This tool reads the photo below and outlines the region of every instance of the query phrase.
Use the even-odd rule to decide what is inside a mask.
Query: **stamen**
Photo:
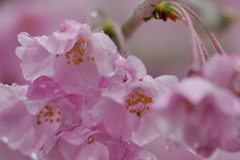
[[[88,139],[88,144],[90,144],[94,143],[95,140],[94,139],[92,136],[89,136]]]
[[[44,122],[51,122],[49,123],[60,122],[61,120],[61,111],[53,108],[54,107],[52,107],[48,105],[44,107],[39,113],[36,117],[37,118],[37,122],[35,122],[39,125],[43,123]]]
[[[139,87],[134,89],[133,90],[128,96],[126,102],[126,109],[130,111],[128,112],[135,114],[140,117],[141,117],[142,113],[147,110],[150,110],[150,107],[146,105],[152,103],[153,103],[153,96],[152,98],[151,93],[146,90],[145,90],[142,88]]]
[[[78,65],[85,61],[91,62],[89,61],[94,61],[95,58],[91,55],[89,54],[93,54],[88,52],[89,48],[89,43],[85,38],[81,37],[78,38],[80,39],[76,42],[71,50],[65,53],[65,57],[67,60],[66,64],[67,63],[69,65],[73,64]],[[59,57],[59,55],[56,55],[56,57]]]

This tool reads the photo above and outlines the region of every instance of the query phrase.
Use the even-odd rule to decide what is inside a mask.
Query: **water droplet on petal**
[[[172,153],[176,151],[179,147],[179,145],[175,142],[169,139],[165,139],[166,147],[166,148],[168,151],[168,152]]]
[[[179,147],[178,145],[173,143],[174,144],[167,145],[167,147],[166,147],[168,151],[168,152],[172,153],[176,151]]]
[[[14,87],[17,87],[19,85],[16,83],[12,83],[13,88]]]
[[[31,159],[36,160],[38,160],[36,153],[32,153],[34,152],[30,153],[30,155]]]
[[[8,141],[7,137],[4,137],[0,138],[4,143],[8,143]]]

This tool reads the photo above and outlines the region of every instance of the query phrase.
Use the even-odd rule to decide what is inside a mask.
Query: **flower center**
[[[94,139],[92,136],[89,136],[88,139],[88,144],[90,144],[94,143],[95,140]]]
[[[35,122],[39,125],[43,123],[44,122],[52,123],[55,122],[60,122],[61,120],[61,111],[59,110],[54,109],[50,106],[46,105],[48,106],[46,106],[41,110],[37,116],[37,122]]]
[[[70,64],[74,63],[72,64],[78,65],[83,62],[85,61],[90,62],[94,61],[95,60],[94,56],[90,55],[89,50],[89,44],[87,40],[85,38],[81,37],[80,37],[78,41],[76,42],[71,50],[65,53],[65,57],[67,60],[67,62],[66,63],[70,65]],[[57,57],[59,57],[58,53],[56,56]],[[88,55],[87,53],[88,51]]]
[[[149,96],[150,92],[148,92],[145,90],[139,87],[134,89],[133,90],[127,97],[126,104],[126,109],[130,111],[130,113],[136,114],[137,116],[141,117],[141,115],[144,111],[149,110],[150,110],[150,107],[148,105],[151,103],[153,103],[153,99],[152,96]]]

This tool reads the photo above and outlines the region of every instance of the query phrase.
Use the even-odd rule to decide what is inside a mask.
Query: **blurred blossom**
[[[240,44],[239,46],[240,35],[238,34],[240,25],[240,11],[239,9],[240,5],[240,1],[234,0],[230,0],[226,1],[222,0],[212,0],[215,2],[219,4],[225,10],[229,12],[230,16],[232,16],[234,21],[234,22],[225,32],[221,33],[220,38],[222,37],[224,45],[225,50],[229,52],[230,53],[240,53]]]

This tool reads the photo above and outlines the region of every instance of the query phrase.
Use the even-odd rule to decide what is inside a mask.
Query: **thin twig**
[[[120,26],[114,23],[113,24],[113,25],[115,29],[115,33],[117,37],[118,41],[118,49],[121,55],[126,58],[130,55],[128,48],[128,47],[125,40]]]

